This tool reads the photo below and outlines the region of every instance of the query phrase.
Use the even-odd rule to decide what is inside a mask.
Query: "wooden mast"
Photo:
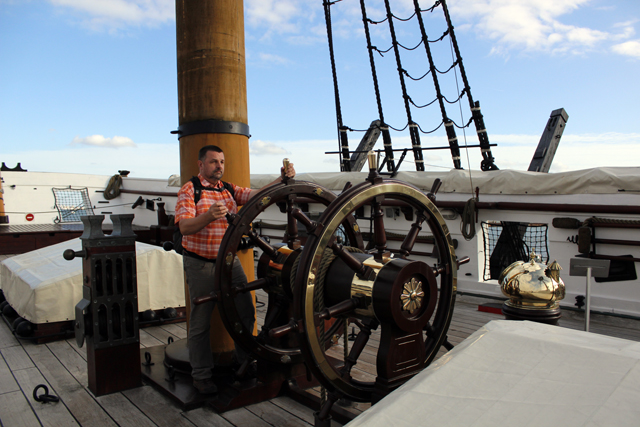
[[[197,158],[199,148],[211,144],[219,146],[225,153],[225,167],[224,180],[245,187],[250,187],[249,155],[245,60],[243,0],[202,0],[196,1],[176,0],[176,9],[178,92],[180,155],[180,169],[182,185],[198,173]],[[217,308],[212,318],[211,347],[213,352],[218,354],[218,360],[223,364],[234,348],[233,339],[226,333]],[[253,250],[237,252],[250,282],[254,278]],[[187,311],[190,312],[187,288]]]

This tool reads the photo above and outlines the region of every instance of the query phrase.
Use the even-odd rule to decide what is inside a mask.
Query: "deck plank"
[[[181,415],[182,411],[167,398],[159,393],[149,386],[143,386],[138,388],[133,389],[122,392],[136,407],[150,418],[153,423],[160,427],[192,427],[195,425],[186,418]]]
[[[79,354],[82,359],[86,361],[87,359],[87,349],[86,345],[81,346],[83,347],[78,347],[75,338],[73,338],[65,340],[69,345],[72,348]]]
[[[120,427],[155,427],[156,425],[149,417],[121,393],[113,393],[108,395],[102,396],[95,398],[98,402]]]
[[[174,339],[183,339],[187,338],[186,322],[179,323],[175,323],[163,325],[160,327],[164,330],[174,336]]]
[[[290,398],[285,396],[281,396],[271,400],[271,403],[278,406],[284,410],[295,416],[305,423],[300,425],[314,425],[314,419],[313,412],[308,408],[300,403]],[[340,424],[332,420],[332,426],[340,426]]]
[[[13,374],[3,357],[0,357],[0,395],[11,392],[20,391],[20,388],[17,382],[16,382]]]
[[[15,377],[28,400],[31,408],[36,415],[43,427],[77,426],[78,424],[65,405],[57,403],[44,403],[36,402],[33,398],[33,390],[39,385],[44,384],[49,390],[49,394],[51,394],[51,388],[37,368],[32,367],[30,368],[22,369],[14,372]],[[40,389],[37,395],[42,395],[45,390]]]
[[[271,425],[257,416],[246,408],[238,408],[240,409],[231,410],[220,415],[232,424],[236,426],[266,427],[271,427]]]
[[[21,391],[15,391],[0,395],[0,419],[3,427],[30,427],[39,426],[40,424],[37,418],[25,397]]]
[[[67,341],[58,341],[46,344],[49,349],[66,369],[83,387],[88,388],[88,376],[86,360],[81,357],[72,347]]]
[[[165,345],[168,341],[162,341],[158,339],[152,335],[145,329],[139,329],[140,344],[142,348],[151,347],[161,345]]]
[[[20,370],[34,367],[34,364],[28,356],[23,347],[19,345],[10,347],[0,350],[0,352],[4,358],[11,371],[16,371]]]
[[[9,347],[21,345],[20,344],[19,340],[14,337],[9,328],[1,318],[0,321],[1,325],[0,330],[0,349],[8,348]]]
[[[46,345],[38,345],[28,342],[23,344],[27,353],[46,380],[51,386],[50,394],[55,394],[59,397],[61,401],[69,410],[80,425],[103,426],[117,426],[110,417],[94,399],[92,394],[82,386],[64,366],[51,351]]]
[[[197,427],[233,427],[233,424],[230,423],[208,406],[206,406],[185,412],[181,414]]]
[[[282,427],[312,426],[313,424],[309,423],[302,419],[287,411],[283,408],[269,401],[263,402],[247,406],[246,409],[261,419],[270,424],[275,426]]]
[[[181,337],[173,334],[167,330],[166,330],[164,326],[154,326],[150,327],[144,328],[144,332],[148,334],[152,337],[156,339],[162,344],[167,344],[170,337],[174,342]],[[185,332],[185,338],[186,336],[186,330]]]

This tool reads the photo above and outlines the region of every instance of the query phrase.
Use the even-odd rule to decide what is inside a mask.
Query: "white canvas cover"
[[[77,258],[67,262],[61,255],[67,249],[82,250],[80,238],[70,240],[6,259],[0,263],[0,286],[7,300],[20,316],[36,324],[71,320],[75,318],[74,306],[83,298],[82,287],[82,258]],[[138,311],[162,309],[169,307],[185,307],[185,296],[182,262],[182,256],[173,251],[167,252],[160,247],[136,242],[136,253],[138,300]]]
[[[426,369],[348,424],[349,427],[364,426],[370,427],[461,426],[566,426],[637,426],[640,420],[640,343],[591,333],[531,322],[496,320],[487,324]]]
[[[528,194],[550,195],[565,194],[616,194],[620,192],[640,192],[640,167],[605,167],[573,171],[554,173],[546,173],[510,170],[482,171],[454,170],[434,172],[400,171],[395,178],[413,185],[423,190],[429,190],[436,178],[441,179],[443,184],[438,193],[470,193],[470,189],[478,187],[481,194],[523,195]],[[333,191],[341,191],[347,182],[357,185],[366,179],[368,172],[329,172],[325,173],[298,173],[295,180],[315,182]],[[278,175],[265,175],[251,175],[251,188],[260,188],[276,179]]]

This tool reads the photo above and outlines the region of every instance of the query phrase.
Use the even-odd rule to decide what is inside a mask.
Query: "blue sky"
[[[111,174],[120,169],[130,169],[134,176],[164,178],[179,172],[178,141],[170,132],[178,127],[174,0],[0,0],[0,160],[12,168],[19,161],[27,170]],[[474,99],[480,100],[490,141],[499,145],[492,150],[499,168],[527,169],[551,110],[564,107],[570,117],[551,171],[578,169],[600,166],[636,166],[640,157],[640,82],[640,3],[636,0],[449,0],[448,4]],[[299,172],[339,171],[338,157],[323,153],[338,149],[335,110],[322,0],[245,0],[247,80],[252,174],[276,172],[283,157],[290,157]],[[345,125],[355,129],[365,129],[377,116],[358,0],[343,0],[332,7],[338,71]],[[385,95],[385,119],[396,128],[406,124],[393,55],[376,56],[376,65]],[[452,164],[448,151],[425,152],[426,170],[447,170]],[[396,23],[399,42],[414,47],[420,39],[416,22]],[[414,118],[426,131],[440,123],[441,112],[435,107],[414,112]],[[424,17],[430,38],[437,38],[446,29],[440,7]],[[413,76],[426,73],[424,49],[403,57],[403,63]],[[417,105],[433,99],[433,84],[427,79],[409,87]],[[433,51],[437,68],[446,69],[452,64],[450,46],[441,42]],[[372,29],[373,44],[383,49],[391,46],[387,27],[381,24]],[[446,97],[456,98],[456,77],[451,72],[440,78]],[[448,106],[448,114],[458,123],[467,121],[471,113],[464,98],[461,119],[458,104]],[[385,17],[382,0],[367,0],[367,12],[374,21]],[[390,0],[396,16],[410,17],[411,0]],[[443,130],[421,138],[424,146],[447,146]],[[469,158],[463,149],[463,165],[479,168],[479,149],[470,149]],[[407,133],[392,134],[395,148],[409,147]],[[465,133],[469,144],[478,144],[473,125]],[[350,143],[354,150],[362,134],[350,132]],[[409,158],[402,169],[415,169]],[[423,10],[433,4],[421,1]],[[461,144],[466,137],[458,129]]]

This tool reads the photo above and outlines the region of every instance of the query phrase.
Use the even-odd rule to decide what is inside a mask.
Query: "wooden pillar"
[[[199,148],[211,144],[219,146],[225,152],[225,171],[223,179],[241,186],[250,187],[250,180],[245,58],[243,0],[200,0],[196,1],[176,0],[177,54],[180,157],[180,169],[182,185],[198,173],[197,158]],[[220,362],[234,349],[234,342],[226,332],[216,309],[212,318],[211,344],[213,353],[218,353]],[[249,280],[254,280],[253,251],[249,250],[238,254]],[[187,311],[190,312],[187,288]]]

